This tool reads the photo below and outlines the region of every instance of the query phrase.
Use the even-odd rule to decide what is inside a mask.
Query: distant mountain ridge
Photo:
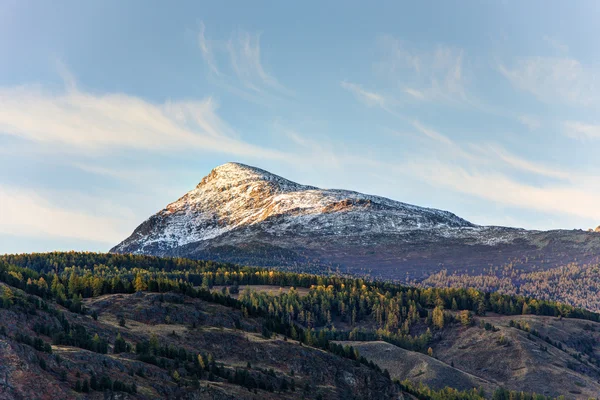
[[[227,163],[214,169],[192,190],[145,221],[125,240],[113,248],[111,252],[212,259],[261,265],[284,266],[338,266],[352,273],[364,273],[389,278],[409,272],[414,278],[444,266],[451,269],[497,265],[515,258],[541,257],[552,265],[576,259],[593,258],[600,248],[600,237],[581,231],[530,231],[513,228],[478,226],[447,211],[415,206],[381,197],[344,190],[319,188],[296,183],[261,169],[238,163]]]

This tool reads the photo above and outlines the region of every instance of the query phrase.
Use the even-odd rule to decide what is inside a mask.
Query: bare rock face
[[[447,268],[484,267],[505,262],[516,257],[549,256],[548,265],[586,258],[585,254],[600,250],[600,240],[582,231],[558,231],[542,232],[511,228],[478,226],[447,211],[415,206],[381,197],[344,190],[325,189],[299,184],[257,168],[237,163],[227,163],[214,169],[192,190],[145,221],[125,240],[113,248],[111,252],[210,259],[267,266],[286,266],[310,265],[343,267],[349,272],[369,268],[376,276],[394,278],[407,272],[419,275],[443,266]]]

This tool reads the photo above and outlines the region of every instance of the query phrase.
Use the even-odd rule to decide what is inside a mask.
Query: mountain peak
[[[225,189],[254,182],[270,182],[278,189],[282,191],[291,191],[311,189],[317,189],[314,187],[304,186],[262,169],[237,162],[229,162],[216,167],[206,176],[205,176],[197,186],[198,189],[207,185],[213,185]]]
[[[200,247],[207,245],[208,241],[218,238],[223,241],[236,232],[253,232],[253,236],[244,236],[243,241],[252,241],[255,236],[260,238],[274,235],[281,238],[316,238],[320,237],[355,238],[362,241],[366,237],[388,235],[405,237],[416,232],[438,235],[457,228],[474,228],[474,225],[449,212],[415,206],[380,197],[344,190],[321,189],[296,183],[262,169],[239,163],[231,162],[216,167],[192,190],[150,218],[136,229],[132,235],[112,251],[157,254],[169,254],[181,247],[195,243]]]
[[[223,174],[243,174],[251,176],[258,175],[273,175],[270,173],[262,169],[245,164],[237,162],[228,162],[213,168],[212,172]]]

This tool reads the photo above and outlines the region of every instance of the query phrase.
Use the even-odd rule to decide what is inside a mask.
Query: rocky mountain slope
[[[381,197],[343,190],[322,189],[293,182],[258,168],[236,163],[228,163],[214,169],[191,191],[142,223],[131,236],[113,248],[110,252],[186,257],[236,262],[257,265],[299,267],[310,270],[330,266],[355,274],[368,274],[375,277],[402,279],[408,274],[416,280],[443,267],[447,269],[479,268],[502,264],[517,259],[525,263],[542,262],[547,268],[575,260],[593,260],[600,249],[600,235],[594,232],[574,231],[530,231],[514,228],[478,226],[449,212],[411,205]]]

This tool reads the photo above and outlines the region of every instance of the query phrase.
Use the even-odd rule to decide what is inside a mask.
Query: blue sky
[[[361,191],[419,205],[449,210],[475,223],[516,226],[535,229],[586,228],[600,225],[600,158],[600,50],[597,2],[491,2],[298,2],[214,2],[88,1],[37,2],[6,0],[0,7],[0,253],[77,249],[105,251],[125,237],[146,218],[194,187],[213,167],[232,160],[258,166],[301,183]]]

